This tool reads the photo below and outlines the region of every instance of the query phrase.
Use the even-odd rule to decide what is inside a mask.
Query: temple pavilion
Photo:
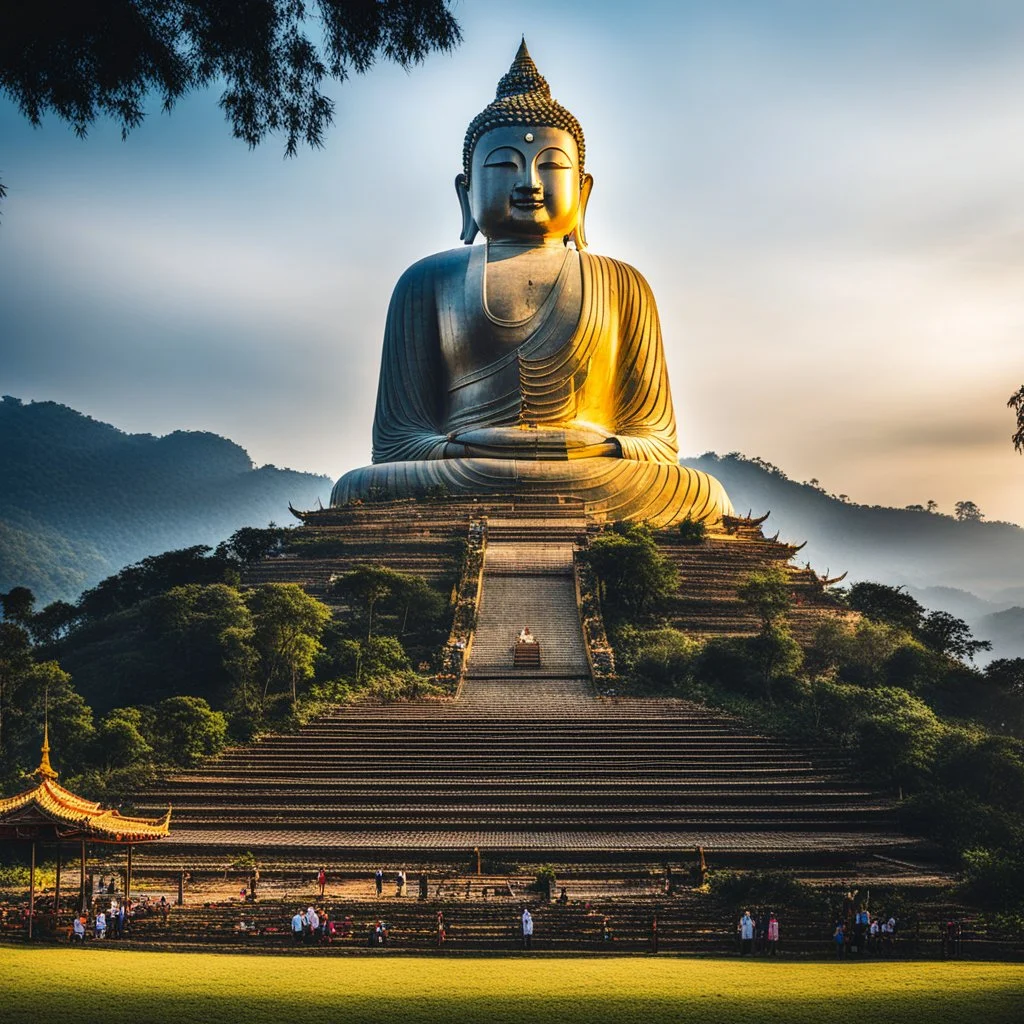
[[[31,855],[28,936],[32,938],[35,913],[35,875],[37,844],[48,843],[56,845],[57,861],[54,901],[54,927],[59,914],[63,844],[77,843],[81,862],[81,908],[86,906],[87,843],[127,846],[126,899],[131,893],[132,849],[135,844],[158,840],[168,835],[171,807],[159,818],[130,817],[72,793],[57,782],[58,774],[51,765],[47,726],[44,733],[40,764],[33,774],[38,781],[36,785],[16,795],[0,799],[0,840],[31,843]]]

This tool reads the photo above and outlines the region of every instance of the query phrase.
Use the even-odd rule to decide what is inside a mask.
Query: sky
[[[36,131],[0,96],[0,178],[9,187],[0,222],[0,393],[64,403],[132,432],[210,429],[243,444],[255,462],[337,475],[367,462],[384,318],[391,289],[405,267],[427,254],[457,246],[460,220],[454,186],[466,124],[489,102],[523,35],[555,97],[582,121],[595,186],[586,223],[591,250],[632,263],[648,278],[659,304],[683,456],[740,450],[865,504],[975,501],[990,518],[1024,523],[1024,461],[1009,444],[1014,422],[1006,401],[1024,379],[1024,4],[989,0],[610,2],[454,2],[464,42],[409,72],[385,63],[331,91],[338,107],[324,147],[286,160],[282,138],[271,138],[254,152],[232,137],[212,91],[189,96],[164,116],[155,97],[145,124],[122,141],[116,124],[97,123],[84,142],[54,118]]]

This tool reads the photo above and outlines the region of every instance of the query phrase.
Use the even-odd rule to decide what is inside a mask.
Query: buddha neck
[[[552,253],[564,254],[566,247],[561,238],[539,238],[535,239],[523,238],[503,238],[485,241],[488,262],[494,262],[507,259],[513,259],[518,256],[527,254],[550,258]]]

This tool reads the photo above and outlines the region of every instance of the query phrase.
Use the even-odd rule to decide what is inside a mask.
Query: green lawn
[[[691,1020],[704,1024],[775,1021],[790,1024],[847,1019],[891,1022],[1017,1024],[1024,1019],[1024,965],[982,962],[808,963],[631,957],[410,958],[386,953],[378,957],[249,956],[134,952],[72,948],[21,949],[0,947],[0,1017],[5,1023],[116,1020],[197,1024],[314,1021],[443,1022],[447,1024],[528,1024],[533,1021],[668,1022]]]

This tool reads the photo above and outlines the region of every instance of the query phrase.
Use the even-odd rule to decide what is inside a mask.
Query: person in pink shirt
[[[772,912],[769,919],[767,934],[768,950],[768,954],[774,956],[777,952],[777,946],[779,938],[779,924],[776,915]]]

